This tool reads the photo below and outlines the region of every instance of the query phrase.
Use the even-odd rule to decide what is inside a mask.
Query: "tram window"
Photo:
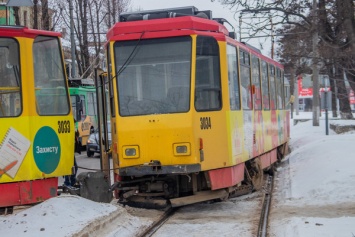
[[[254,87],[253,102],[254,100],[254,109],[257,110],[261,110],[262,108],[262,98],[261,94],[260,75],[260,65],[258,56],[252,55],[252,84]]]
[[[115,43],[115,57],[118,82],[119,106],[119,112],[121,116],[128,116],[154,114],[173,113],[180,113],[189,111],[190,107],[190,86],[192,39],[189,35],[183,37],[179,37],[156,39],[150,39],[138,41],[119,41]]]
[[[51,115],[68,114],[70,110],[69,98],[66,86],[66,81],[61,52],[58,38],[55,37],[39,36],[35,38],[33,46],[34,75],[35,83],[36,107],[39,115]]]
[[[196,44],[196,69],[195,98],[195,107],[196,111],[207,111],[220,110],[222,106],[221,99],[221,90],[220,73],[219,50],[218,44],[216,39],[212,37],[206,36],[198,36]]]
[[[17,41],[13,39],[9,38],[0,38],[0,117],[12,117],[20,115],[22,110],[21,95],[21,90],[19,60],[19,47]]]
[[[96,107],[97,102],[96,101],[96,93],[94,92],[90,92],[88,93],[87,104],[87,113],[89,116],[93,116],[95,117],[97,116]]]
[[[285,105],[285,109],[290,109],[291,107],[291,103],[293,103],[289,100],[291,99],[290,96],[291,98],[290,91],[290,87],[288,84],[287,86],[285,82],[284,85],[284,95],[285,93],[284,99],[285,97],[285,103],[287,100],[287,103]],[[285,78],[284,80],[286,80]]]
[[[282,71],[278,68],[276,69],[277,93],[277,108],[280,110],[284,109],[284,96],[283,87],[284,87],[282,75]]]
[[[269,70],[270,88],[270,95],[271,109],[274,110],[277,108],[276,105],[276,88],[275,71],[275,67],[273,65],[269,65]]]
[[[106,48],[107,56],[107,78],[109,82],[108,83],[109,88],[108,101],[110,108],[110,113],[112,117],[114,117],[116,116],[115,109],[115,104],[113,88],[113,79],[112,69],[111,54],[110,50],[111,50],[110,44],[107,44],[107,50]]]
[[[81,110],[79,100],[80,102],[80,99],[78,95],[72,95],[70,96],[72,105],[72,111],[75,121],[80,121],[81,118],[80,111]]]
[[[80,99],[79,103],[80,109],[80,113],[81,119],[79,120],[84,120],[87,114],[87,101],[85,95],[80,95]]]
[[[239,88],[238,67],[238,60],[236,51],[236,47],[232,46],[233,45],[228,45],[227,48],[228,69],[229,90],[230,106],[231,110],[240,110],[240,96]]]
[[[263,109],[265,110],[269,110],[270,108],[269,88],[268,75],[268,64],[264,61],[262,61],[262,71],[261,75],[262,81],[262,93]]]
[[[241,89],[242,101],[242,105],[243,109],[250,110],[252,109],[252,99],[251,95],[252,89],[251,91],[250,72],[250,58],[248,53],[242,50],[240,50],[240,69],[241,85],[242,85]]]

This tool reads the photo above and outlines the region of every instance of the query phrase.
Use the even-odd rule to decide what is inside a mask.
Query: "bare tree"
[[[289,55],[293,55],[295,60],[284,60],[292,62],[290,65],[295,68],[296,73],[300,70],[309,70],[301,64],[297,64],[297,59],[303,58],[312,59],[314,67],[312,71],[317,73],[320,63],[327,67],[334,67],[333,62],[343,62],[343,69],[347,74],[350,83],[352,83],[355,73],[353,60],[343,60],[345,48],[351,48],[355,45],[354,30],[354,8],[352,0],[319,0],[318,4],[316,0],[280,1],[274,1],[256,0],[252,1],[244,0],[219,0],[224,4],[228,5],[236,10],[242,18],[249,16],[254,21],[244,29],[251,35],[257,35],[266,30],[270,31],[272,27],[266,18],[273,18],[273,25],[277,25],[288,26],[290,30],[296,29],[296,32],[303,32],[301,37],[293,35],[298,41],[308,44],[308,47],[296,42],[292,37],[284,37],[284,43],[291,42],[287,47],[283,47],[283,51],[287,48],[303,47],[308,50],[306,52],[319,51],[319,57],[317,53],[313,54],[305,53],[300,54],[295,50]],[[340,102],[345,105],[341,107],[342,117],[352,117],[349,102],[346,98],[340,98]],[[319,102],[317,93],[320,87],[314,86],[313,90],[314,94],[313,101],[313,105],[319,107]],[[319,108],[313,109],[313,120],[318,118],[315,114]],[[313,125],[318,126],[319,122],[313,121]],[[351,57],[355,59],[353,55],[355,50],[352,50]],[[322,69],[329,74],[330,70]],[[314,47],[309,47],[312,41]],[[313,33],[313,39],[310,37]],[[319,37],[315,37],[318,33]],[[343,85],[340,82],[339,86]],[[319,80],[312,80],[315,82]]]
[[[108,12],[108,15],[105,20],[106,24],[107,27],[109,28],[113,26],[114,24],[115,23],[119,21],[119,14],[123,12],[127,11],[130,5],[130,0],[108,0],[103,2],[104,9]]]
[[[75,52],[79,75],[82,77],[91,77],[93,73],[93,67],[101,63],[104,58],[103,49],[103,44],[106,40],[106,34],[108,30],[118,19],[118,14],[128,9],[131,0],[72,0],[74,7],[74,29],[76,38],[75,43],[77,47]],[[64,1],[48,0],[51,6],[56,13],[52,20],[55,23],[54,30],[70,29],[69,4],[69,0]],[[66,57],[70,57],[70,55],[66,53]]]

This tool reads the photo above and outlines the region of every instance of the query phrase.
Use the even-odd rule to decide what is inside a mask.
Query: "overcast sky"
[[[232,24],[238,36],[237,37],[239,41],[239,22],[238,15],[236,15],[236,21],[234,18],[234,14],[227,6],[223,6],[218,0],[212,2],[209,0],[164,0],[166,1],[160,0],[131,0],[131,8],[134,10],[140,9],[145,10],[162,9],[178,7],[190,6],[194,6],[198,8],[198,10],[212,10],[212,18],[224,18]],[[270,39],[259,38],[257,39],[251,39],[247,42],[257,48],[261,49],[263,53],[270,57],[271,46]],[[259,48],[261,43],[263,45],[263,49]],[[226,26],[230,31],[231,27]]]

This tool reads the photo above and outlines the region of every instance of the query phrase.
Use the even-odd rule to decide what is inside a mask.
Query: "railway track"
[[[163,215],[157,220],[148,228],[143,232],[137,236],[140,237],[149,237],[153,236],[156,231],[162,226],[163,226],[166,221],[173,215],[174,215],[175,211],[180,208],[174,208],[170,206],[171,207],[168,207]]]
[[[267,235],[267,230],[268,220],[271,202],[273,187],[274,176],[268,175],[266,179],[266,183],[264,187],[264,193],[263,197],[262,206],[259,223],[257,236],[260,237],[266,237]]]
[[[258,237],[267,237],[267,231],[268,219],[271,201],[272,196],[273,184],[273,176],[267,175],[264,181],[263,190],[261,190],[262,194],[261,202],[262,204],[260,210],[258,210],[256,215],[260,215],[258,223],[257,232]],[[155,233],[174,215],[179,208],[168,207],[162,216],[146,229],[137,236],[141,237],[149,237],[154,236]]]

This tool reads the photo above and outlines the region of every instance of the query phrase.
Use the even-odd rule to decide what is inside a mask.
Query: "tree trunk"
[[[353,117],[351,110],[348,91],[346,88],[344,77],[344,72],[342,68],[339,67],[341,66],[336,66],[335,70],[336,72],[336,83],[338,90],[339,107],[340,113],[340,117],[343,119],[352,119]]]
[[[350,48],[349,53],[348,52],[349,58],[347,60],[345,72],[351,88],[355,91],[355,72],[354,68],[355,64],[355,20],[354,15],[355,13],[353,0],[337,0],[337,7],[340,8],[339,10],[340,15],[341,13],[343,28],[346,32],[347,36],[347,41],[349,44]]]
[[[319,104],[319,81],[318,60],[318,34],[317,13],[317,1],[313,0],[313,13],[312,42],[312,52],[313,57],[312,60],[312,68],[313,76],[312,74],[313,84],[313,109],[312,107],[313,115],[313,126],[319,126],[320,107]]]
[[[332,95],[331,100],[331,104],[332,114],[333,118],[334,118],[338,117],[337,110],[337,89],[335,81],[337,79],[334,77],[333,66],[330,66],[329,74],[328,72],[330,85]]]
[[[15,20],[15,25],[20,25],[19,12],[19,7],[13,7]]]
[[[38,29],[38,0],[33,0],[33,13],[34,17],[33,22],[33,29]]]
[[[42,10],[42,29],[45,30],[49,30],[50,28],[49,19],[48,4],[48,0],[41,0]]]

